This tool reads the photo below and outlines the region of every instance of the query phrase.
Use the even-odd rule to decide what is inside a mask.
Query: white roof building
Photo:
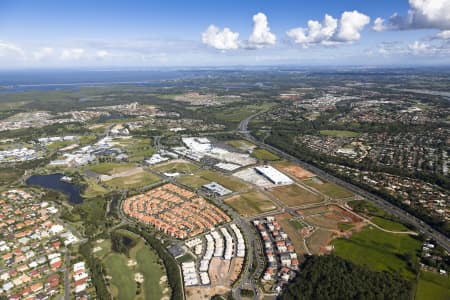
[[[293,184],[294,182],[290,178],[271,166],[263,166],[255,167],[255,170],[259,173],[264,176],[268,179],[273,183],[278,185],[282,185]]]

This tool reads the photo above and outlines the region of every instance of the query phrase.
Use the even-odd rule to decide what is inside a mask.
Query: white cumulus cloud
[[[351,12],[347,11],[342,14],[340,21],[340,26],[339,31],[337,35],[337,38],[343,41],[347,42],[352,41],[356,41],[360,39],[360,32],[370,21],[370,17],[359,12],[355,10]]]
[[[374,24],[372,28],[373,30],[379,32],[384,31],[388,28],[386,28],[385,20],[382,18],[379,17],[375,19]]]
[[[287,34],[295,43],[305,45],[311,44],[322,43],[328,41],[332,38],[336,31],[338,24],[338,20],[329,15],[325,15],[323,22],[321,24],[319,21],[311,20],[308,21],[308,28],[294,28],[288,31]]]
[[[377,18],[374,23],[373,29],[376,31],[395,30],[424,29],[439,29],[445,31],[450,29],[450,0],[409,0],[409,9],[407,15],[401,15],[395,12],[387,21],[381,18]]]
[[[443,31],[442,31],[437,34],[436,33],[436,38],[443,39],[445,40],[450,39],[450,30],[445,30]]]
[[[253,16],[253,29],[251,34],[249,38],[249,43],[253,46],[258,48],[263,47],[267,45],[271,45],[275,44],[276,40],[276,35],[271,32],[269,27],[267,18],[265,14],[260,12]]]
[[[228,28],[226,26],[222,31],[214,25],[210,25],[205,32],[202,33],[202,42],[210,47],[220,50],[224,50],[239,49],[239,33],[233,32]]]
[[[370,18],[366,15],[356,11],[347,11],[342,14],[340,19],[338,20],[327,14],[321,22],[314,20],[309,20],[307,24],[308,28],[294,28],[288,31],[287,34],[296,44],[299,44],[305,47],[316,44],[327,45],[331,45],[343,43],[350,43],[359,40],[361,36],[360,32],[363,30],[366,25],[370,22]]]

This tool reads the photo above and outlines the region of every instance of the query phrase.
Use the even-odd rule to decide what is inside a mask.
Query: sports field
[[[415,300],[430,300],[428,299],[436,300],[445,300],[450,298],[450,278],[447,276],[443,276],[438,274],[427,272],[421,272],[418,283]]]
[[[234,209],[241,215],[245,217],[253,216],[262,213],[270,211],[275,209],[276,207],[270,200],[267,196],[260,192],[254,191],[231,197],[225,200],[225,203],[232,207]]]
[[[303,183],[314,188],[320,192],[332,198],[337,199],[348,198],[353,196],[354,194],[342,187],[333,183],[327,182],[322,182],[318,180],[312,179],[308,179],[310,180],[304,180]]]
[[[408,259],[410,259],[413,265],[417,265],[417,251],[420,250],[421,242],[408,235],[402,234],[393,234],[384,232],[371,226],[367,226],[361,232],[355,233],[348,239],[338,239],[331,242],[335,247],[335,254],[349,260],[362,265],[366,265],[372,269],[382,271],[398,272],[409,279],[414,279],[415,275],[408,266]]]
[[[272,190],[272,194],[276,197],[287,206],[291,207],[320,202],[322,200],[321,197],[301,187],[296,184],[292,184],[290,185],[274,187]]]

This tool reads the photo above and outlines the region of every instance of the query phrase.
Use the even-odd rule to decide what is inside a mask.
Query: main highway
[[[427,224],[421,220],[413,216],[407,212],[384,199],[339,178],[323,170],[301,160],[279,149],[260,141],[253,137],[248,129],[249,122],[255,117],[267,111],[261,111],[254,114],[241,121],[238,128],[238,132],[246,139],[250,141],[259,147],[275,153],[281,157],[298,165],[326,180],[335,183],[344,187],[356,194],[361,196],[373,202],[383,209],[401,220],[414,226],[423,234],[430,237],[446,250],[450,252],[450,239]]]

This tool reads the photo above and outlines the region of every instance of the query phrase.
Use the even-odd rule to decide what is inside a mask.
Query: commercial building
[[[221,197],[232,193],[232,191],[215,182],[213,182],[203,185],[203,188],[210,192],[211,192],[220,196],[222,196]]]
[[[265,177],[273,183],[277,185],[284,185],[293,184],[294,182],[290,178],[271,166],[265,165],[267,166],[263,166],[255,167],[255,169],[257,172]]]

